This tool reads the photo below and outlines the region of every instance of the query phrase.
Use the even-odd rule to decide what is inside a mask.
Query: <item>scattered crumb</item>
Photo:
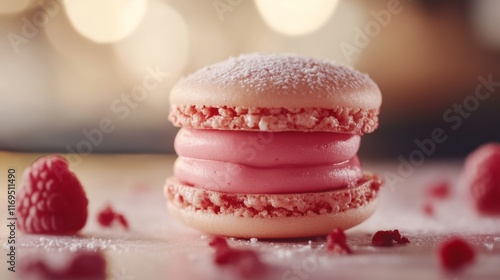
[[[433,205],[429,202],[428,202],[423,205],[422,209],[425,215],[430,217],[435,215],[433,214],[435,214]]]
[[[110,227],[115,223],[116,223],[120,224],[123,228],[127,230],[129,229],[129,225],[128,221],[123,214],[117,212],[113,209],[111,205],[107,205],[107,206],[98,212],[98,214],[97,219],[99,224],[103,227]]]
[[[256,252],[252,250],[242,249],[237,249],[230,247],[227,243],[226,239],[219,237],[215,237],[210,240],[209,245],[215,249],[214,261],[216,265],[221,266],[227,266],[231,267],[240,274],[243,278],[247,278],[254,277],[259,274],[264,273],[267,268],[265,264],[260,260],[260,256]]]
[[[450,192],[451,188],[450,187],[450,183],[447,181],[442,181],[435,183],[429,187],[427,193],[430,198],[438,199],[442,200],[446,199],[450,196]]]
[[[350,248],[347,244],[347,238],[343,230],[339,228],[337,228],[327,235],[327,249],[328,251],[333,253],[342,255],[347,254],[352,254],[352,250]]]
[[[397,230],[379,231],[378,231],[373,235],[372,240],[372,244],[373,246],[384,247],[389,247],[394,245],[395,244],[400,244],[402,245],[410,243],[409,239],[403,236],[399,233],[399,230],[395,229]]]

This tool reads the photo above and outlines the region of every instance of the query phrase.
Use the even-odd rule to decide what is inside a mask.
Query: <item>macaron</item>
[[[173,145],[178,156],[174,164],[173,176],[167,179],[164,189],[170,214],[189,226],[208,234],[246,238],[297,238],[324,235],[336,228],[348,229],[366,220],[376,209],[378,193],[383,181],[378,176],[363,170],[357,154],[362,134],[373,132],[378,127],[378,116],[382,100],[379,88],[367,75],[345,66],[326,61],[288,54],[243,54],[201,69],[183,78],[173,87],[170,97],[171,110],[168,119],[176,126],[181,127]]]

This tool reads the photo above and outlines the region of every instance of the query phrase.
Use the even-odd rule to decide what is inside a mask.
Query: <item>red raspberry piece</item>
[[[450,186],[449,182],[445,181],[440,181],[442,182],[438,182],[430,187],[427,192],[429,197],[438,199],[442,200],[448,198],[450,195]]]
[[[229,247],[225,238],[218,236],[214,236],[209,242],[209,246],[213,247],[217,249],[218,248],[225,247]]]
[[[464,240],[458,237],[454,237],[440,244],[438,251],[438,255],[442,266],[447,269],[460,269],[465,265],[473,262],[475,253],[471,245]]]
[[[84,189],[74,173],[68,168],[68,163],[63,157],[55,155],[50,155],[39,159],[24,171],[21,188],[18,198],[17,216],[20,230],[29,233],[56,234],[72,234],[77,232],[83,228],[86,222],[88,213],[87,212],[88,201]]]
[[[46,265],[44,261],[40,259],[31,259],[23,262],[20,268],[22,275],[26,277],[24,278],[45,280],[72,279],[91,279],[102,280],[106,279],[106,260],[101,252],[78,252],[73,258],[63,269],[55,270]]]
[[[496,143],[490,143],[482,146],[469,155],[465,161],[464,176],[475,204],[476,208],[480,213],[488,215],[500,215],[500,144]]]
[[[372,245],[375,246],[385,247],[389,247],[394,245],[394,243],[404,245],[410,243],[409,239],[405,237],[400,234],[399,230],[395,229],[397,230],[389,231],[377,231],[372,238]]]
[[[128,229],[129,225],[127,220],[123,214],[117,212],[113,209],[111,205],[108,205],[98,213],[97,219],[99,224],[104,227],[111,227],[115,221],[117,222],[126,229]]]
[[[115,213],[111,207],[112,206],[108,206],[106,207],[98,213],[98,218],[97,216],[98,222],[99,224],[104,227],[110,227],[115,218]]]
[[[254,276],[264,272],[267,268],[261,261],[258,254],[254,251],[250,250],[238,249],[231,248],[227,243],[225,239],[221,237],[214,237],[209,241],[209,245],[215,249],[215,256],[214,261],[217,265],[224,266],[232,266],[241,276],[245,278]]]
[[[434,216],[434,209],[431,203],[427,203],[425,204],[424,204],[423,208],[424,214],[426,214],[428,216]]]
[[[350,248],[347,244],[347,238],[343,230],[339,228],[337,228],[327,235],[327,250],[334,253],[339,254],[352,254],[352,250]]]
[[[377,246],[387,247],[393,245],[393,235],[392,231],[377,231],[372,238],[372,245]]]
[[[397,230],[393,230],[393,240],[398,244],[405,244],[409,243],[409,239],[405,237],[400,234],[399,230],[395,229]]]

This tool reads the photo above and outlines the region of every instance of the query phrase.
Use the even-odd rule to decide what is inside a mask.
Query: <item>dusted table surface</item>
[[[326,252],[324,238],[313,238],[297,240],[229,240],[232,246],[257,250],[271,268],[261,279],[425,279],[500,279],[500,219],[480,217],[474,212],[459,178],[461,161],[426,162],[412,172],[398,173],[398,162],[364,162],[365,169],[383,174],[400,176],[396,182],[382,189],[377,212],[367,222],[347,231],[348,243],[356,254],[345,256],[335,256]],[[16,236],[18,265],[27,256],[42,256],[49,261],[57,262],[57,258],[80,249],[103,250],[108,262],[108,279],[124,280],[155,279],[237,279],[238,275],[230,268],[214,266],[213,261],[213,249],[207,245],[208,237],[181,224],[169,217],[162,189],[165,178],[171,175],[174,156],[160,155],[68,155],[72,168],[80,179],[86,190],[89,201],[89,220],[79,236],[68,236],[30,235],[17,232]],[[440,268],[436,253],[436,244],[452,235],[462,236],[475,246],[477,254],[474,264],[455,274],[446,272]],[[0,153],[1,205],[0,218],[7,225],[6,175],[8,168],[16,168],[17,188],[20,184],[22,171],[40,155],[32,154]],[[96,214],[108,203],[127,216],[131,230],[126,231],[118,227],[108,229],[102,228],[97,224]],[[398,229],[412,241],[409,245],[386,248],[371,247],[370,242],[372,234],[379,230]],[[433,200],[435,214],[431,217],[424,215],[423,206],[429,199],[425,191],[430,185],[441,180],[449,180],[453,186],[450,198],[443,200]],[[0,279],[15,279],[15,273],[8,272],[6,262],[2,261]],[[1,226],[0,234],[5,260],[7,231],[6,226]]]

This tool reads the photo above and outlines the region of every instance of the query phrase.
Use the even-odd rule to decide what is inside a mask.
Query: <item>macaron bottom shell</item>
[[[339,189],[323,192],[293,194],[232,194],[210,191],[182,184],[175,178],[168,178],[164,190],[168,203],[168,208],[171,215],[179,219],[189,226],[209,234],[246,238],[297,238],[324,235],[336,228],[348,229],[362,222],[372,215],[376,208],[378,192],[382,183],[379,177],[373,174],[365,174],[355,187]]]

